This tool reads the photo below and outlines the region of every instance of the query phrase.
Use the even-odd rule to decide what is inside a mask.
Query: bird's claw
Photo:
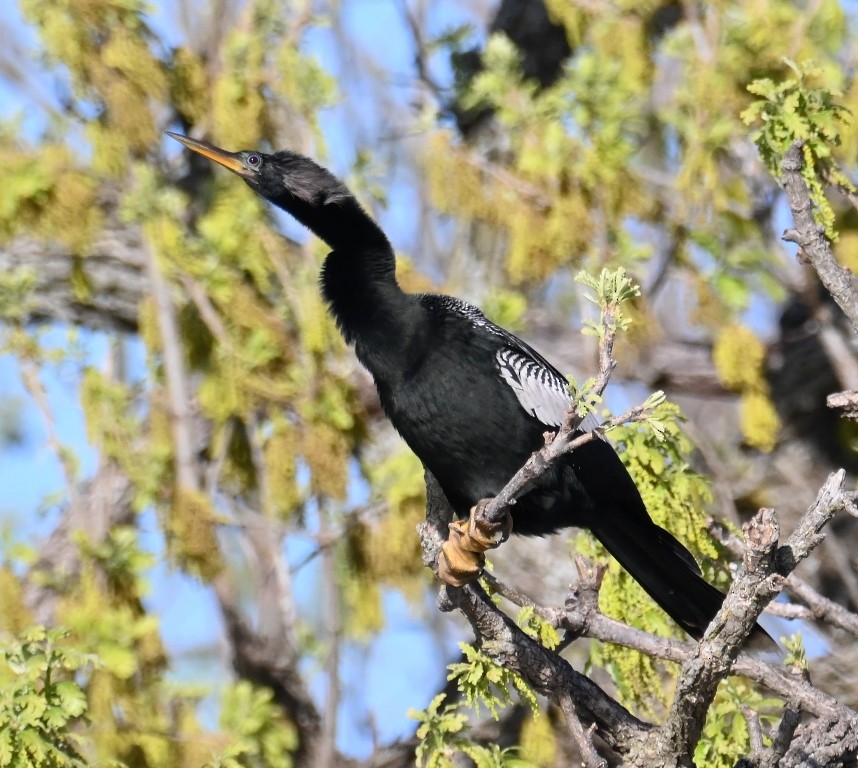
[[[497,547],[508,539],[512,531],[513,524],[512,517],[508,510],[505,511],[505,516],[502,522],[497,524],[492,524],[482,521],[482,511],[493,499],[483,499],[471,509],[467,525],[467,534],[470,540],[482,547],[481,551]]]
[[[471,509],[468,520],[457,520],[450,524],[449,539],[443,544],[439,564],[438,575],[446,583],[452,586],[461,586],[479,577],[485,562],[484,551],[497,547],[508,538],[512,530],[512,518],[507,510],[504,520],[498,524],[488,524],[482,521],[480,513],[490,499],[484,499]]]

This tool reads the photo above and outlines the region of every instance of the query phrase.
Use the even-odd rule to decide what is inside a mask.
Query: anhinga
[[[309,158],[287,150],[271,154],[254,151],[228,152],[207,143],[170,133],[178,142],[241,176],[250,187],[301,222],[331,247],[321,273],[321,289],[337,325],[375,381],[382,406],[392,424],[438,482],[458,515],[463,518],[482,500],[495,496],[544,440],[544,432],[559,428],[570,400],[566,378],[523,341],[488,320],[478,308],[446,295],[405,293],[396,281],[394,252],[385,234],[341,181]],[[724,595],[704,580],[692,555],[676,538],[651,520],[635,484],[615,452],[606,441],[596,438],[567,455],[519,498],[512,510],[512,531],[524,535],[544,535],[569,526],[588,528],[655,601],[690,635],[699,639],[722,603]],[[483,550],[497,543],[508,530],[479,530],[463,545],[445,546],[439,574],[450,584],[460,584],[479,574]],[[752,637],[763,647],[773,642],[758,625]]]

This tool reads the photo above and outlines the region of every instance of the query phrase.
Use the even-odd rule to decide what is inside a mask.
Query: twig
[[[188,275],[182,274],[178,277],[184,288],[196,307],[203,321],[218,343],[225,346],[232,346],[228,332],[204,288],[195,279]]]
[[[160,271],[152,245],[147,243],[143,246],[146,254],[146,265],[156,311],[158,326],[161,338],[162,353],[167,392],[170,406],[175,458],[175,468],[178,487],[190,490],[200,490],[200,485],[194,448],[193,429],[190,408],[191,399],[189,382],[186,374],[178,325],[167,282]]]
[[[585,729],[578,714],[574,700],[569,694],[563,693],[559,698],[558,704],[563,714],[569,731],[580,753],[582,764],[586,768],[607,768],[607,763],[596,751],[593,742],[594,724]]]
[[[760,768],[778,768],[781,758],[785,755],[789,748],[801,719],[801,710],[790,703],[786,708],[772,740],[771,746],[764,752],[760,761]]]
[[[489,503],[480,508],[479,513],[482,522],[491,525],[499,525],[504,518],[507,508],[515,503],[516,496],[527,486],[549,469],[559,457],[602,435],[607,430],[622,424],[643,420],[647,409],[645,404],[633,406],[623,414],[604,423],[598,428],[579,435],[574,435],[583,418],[573,400],[567,410],[561,428],[555,433],[546,432],[544,446],[532,454],[524,465]],[[595,395],[602,395],[617,364],[612,355],[616,331],[615,319],[618,308],[614,305],[607,305],[602,314],[602,333],[599,344],[599,370],[592,391]]]
[[[753,710],[746,706],[742,706],[741,711],[747,725],[752,756],[759,756],[763,751],[763,736],[761,723],[758,714]]]
[[[440,105],[445,103],[444,91],[429,71],[428,51],[420,21],[409,7],[408,0],[403,0],[399,3],[402,15],[409,30],[414,44],[415,54],[414,61],[418,78],[428,89]]]
[[[497,524],[503,519],[506,508],[515,504],[515,499],[522,490],[548,470],[558,458],[577,449],[592,440],[601,438],[606,431],[621,425],[641,421],[646,418],[647,408],[646,404],[639,404],[630,408],[624,413],[605,422],[597,428],[576,435],[575,432],[582,418],[577,412],[574,406],[569,408],[564,424],[556,434],[546,433],[546,445],[531,455],[523,466],[491,501],[480,509],[481,518],[491,524]]]
[[[852,272],[840,266],[834,257],[822,226],[813,217],[813,206],[807,185],[801,175],[803,164],[803,142],[796,140],[785,154],[782,164],[782,182],[793,217],[795,228],[786,230],[781,238],[787,241],[796,243],[812,265],[826,288],[849,319],[854,329],[858,330],[858,285]]]
[[[32,362],[20,356],[19,363],[22,383],[42,416],[47,442],[54,452],[62,467],[69,493],[73,500],[76,492],[75,487],[75,471],[74,464],[69,453],[63,446],[56,429],[56,423],[48,401],[47,395],[36,367]]]

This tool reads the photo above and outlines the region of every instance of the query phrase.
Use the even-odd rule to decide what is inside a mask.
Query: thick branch
[[[238,598],[226,577],[222,576],[215,580],[214,585],[224,619],[234,669],[240,677],[258,685],[270,688],[276,701],[295,723],[299,733],[299,746],[292,758],[297,768],[309,768],[315,764],[312,752],[319,738],[321,725],[321,718],[306,688],[305,682],[297,664],[297,655],[294,650],[284,648],[285,642],[283,637],[265,637],[253,631],[243,617]]]
[[[797,574],[793,572],[788,575],[785,584],[787,590],[805,603],[806,607],[792,604],[774,603],[768,606],[772,613],[792,618],[814,619],[831,625],[858,637],[858,615],[823,595]],[[739,539],[713,520],[709,527],[710,532],[734,555],[742,557],[743,548]]]
[[[601,614],[598,609],[599,569],[578,558],[579,581],[564,610],[550,609],[536,604],[520,592],[491,577],[486,577],[493,591],[517,605],[530,605],[538,615],[555,626],[567,629],[567,637],[583,636],[632,648],[648,655],[686,665],[686,695],[675,707],[684,716],[692,717],[696,708],[705,715],[706,707],[700,697],[712,694],[729,666],[720,656],[731,654],[749,632],[762,605],[783,582],[785,571],[808,554],[821,538],[820,530],[837,510],[852,507],[853,497],[843,489],[843,472],[830,477],[791,537],[783,547],[776,549],[775,530],[771,513],[765,513],[755,529],[746,563],[722,611],[701,646],[656,636],[625,625]],[[789,751],[787,760],[801,751],[832,755],[848,754],[851,747],[850,735],[858,730],[858,713],[813,686],[802,677],[742,653],[732,664],[732,671],[772,691],[790,703],[778,734],[778,743],[744,761],[747,766],[773,765],[772,761]],[[690,755],[687,750],[673,747],[664,740],[654,737],[641,741],[633,756],[637,765],[690,765]],[[789,714],[798,711],[815,716],[817,725],[798,728],[791,745],[788,740],[795,730],[795,718]],[[664,729],[675,734],[681,730],[675,714]],[[692,724],[682,726],[690,733]]]
[[[687,764],[700,734],[706,713],[721,680],[730,672],[742,643],[749,635],[756,619],[764,607],[781,589],[786,577],[823,539],[821,531],[836,512],[851,505],[853,499],[843,489],[845,474],[842,470],[831,475],[821,489],[814,503],[802,518],[785,544],[777,549],[778,525],[773,510],[762,510],[747,526],[744,562],[725,599],[723,606],[709,627],[696,651],[685,664],[677,684],[677,693],[663,730],[665,737],[659,744],[660,755],[667,764]]]
[[[807,185],[801,175],[803,164],[803,143],[797,140],[785,154],[782,166],[782,182],[793,217],[795,228],[786,231],[783,236],[784,240],[797,243],[818,274],[823,284],[850,320],[854,329],[858,330],[858,283],[851,271],[840,266],[834,257],[823,227],[814,220],[813,206]]]
[[[20,268],[30,271],[34,280],[33,290],[28,297],[23,320],[27,322],[53,321],[108,331],[137,332],[140,300],[148,294],[148,281],[146,276],[142,234],[138,228],[121,222],[115,212],[116,201],[108,199],[101,201],[107,222],[83,254],[77,254],[61,243],[40,241],[29,237],[19,237],[0,247],[0,271],[6,274]],[[76,292],[73,287],[77,257],[90,289],[84,299]]]
[[[460,588],[443,587],[439,599],[442,610],[457,608],[465,615],[483,645],[483,649],[504,666],[519,673],[533,689],[559,705],[563,696],[570,696],[574,699],[578,718],[586,729],[595,724],[595,732],[611,747],[621,753],[627,752],[652,730],[652,726],[636,718],[585,676],[577,672],[560,656],[547,650],[527,635],[499,610],[478,584],[470,584]],[[427,471],[427,520],[419,526],[425,561],[430,567],[437,568],[437,561],[452,512],[437,482]]]
[[[782,587],[782,579],[771,579],[779,532],[777,521],[772,510],[762,510],[746,527],[747,552],[744,561],[718,613],[708,628],[701,642],[684,665],[677,683],[676,694],[663,730],[665,738],[659,749],[667,764],[690,764],[694,748],[699,738],[705,717],[720,682],[729,672],[745,639],[750,635],[756,619],[766,604]]]

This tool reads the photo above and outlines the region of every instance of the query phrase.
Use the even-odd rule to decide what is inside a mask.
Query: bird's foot
[[[485,561],[484,551],[497,547],[508,538],[512,530],[512,517],[507,510],[504,520],[498,524],[487,523],[481,519],[481,512],[491,499],[484,499],[471,509],[468,520],[458,520],[451,523],[449,537],[443,545],[439,565],[438,575],[446,583],[452,586],[461,586],[475,579],[481,574]]]

